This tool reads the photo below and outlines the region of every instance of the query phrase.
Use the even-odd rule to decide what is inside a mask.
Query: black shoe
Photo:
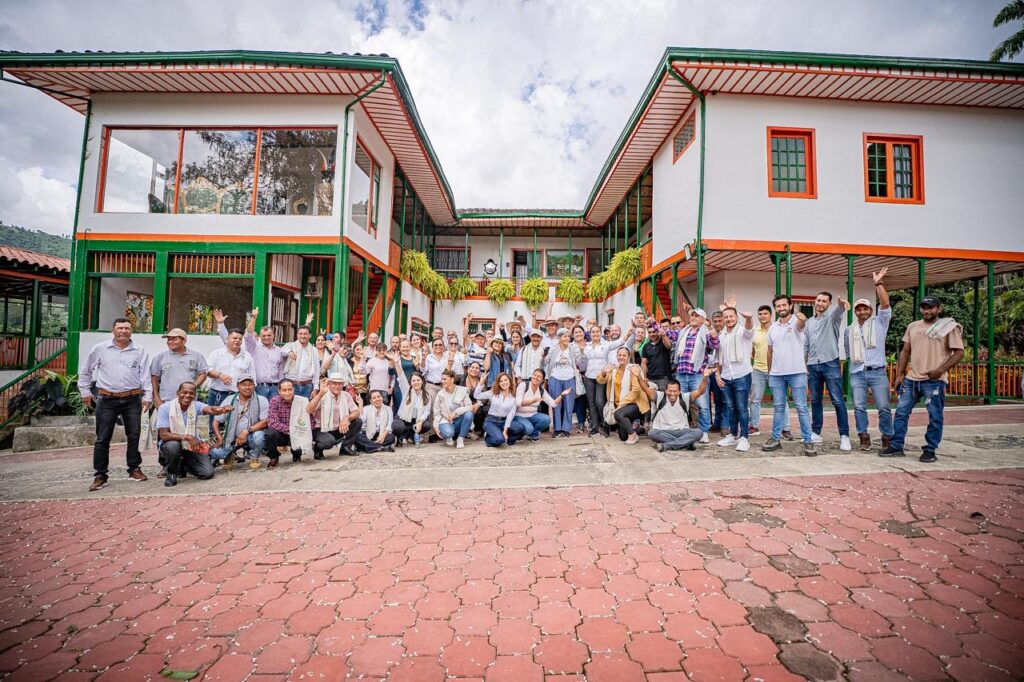
[[[879,452],[879,457],[904,457],[905,455],[904,450],[890,446],[885,448]]]
[[[300,462],[301,460],[301,452],[296,453],[298,452],[293,451],[292,454],[292,461],[295,462]]]
[[[314,460],[323,460],[325,459],[324,454],[322,451],[315,451],[314,454]]]
[[[696,445],[694,444],[690,444],[684,449],[691,451],[696,451],[697,449]]]
[[[173,487],[177,485],[178,480],[178,476],[174,474],[168,474],[165,480],[164,485],[166,487]]]
[[[354,445],[347,445],[342,448],[341,452],[349,456],[357,456],[359,453]]]
[[[782,432],[782,436],[785,440],[790,441],[794,440],[794,437],[791,431],[787,430],[783,430]]]
[[[384,449],[388,452],[394,453],[395,452],[395,448],[392,444]]]
[[[932,451],[924,450],[922,454],[919,459],[920,462],[925,463],[932,463],[937,461],[937,455]]]

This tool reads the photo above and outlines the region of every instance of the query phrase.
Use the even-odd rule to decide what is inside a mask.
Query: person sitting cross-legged
[[[160,456],[166,465],[167,473],[164,486],[171,487],[177,485],[178,477],[185,475],[186,470],[203,481],[214,477],[214,468],[209,455],[202,451],[202,444],[198,436],[198,415],[209,415],[213,416],[225,414],[232,410],[231,406],[212,407],[195,400],[196,386],[191,382],[184,382],[179,385],[176,399],[164,403],[158,410],[156,423]]]
[[[225,399],[222,405],[234,408],[227,413],[219,416],[213,421],[214,439],[219,445],[211,450],[210,457],[215,462],[222,460],[226,469],[231,468],[237,452],[242,451],[251,468],[259,468],[261,456],[265,448],[265,443],[269,403],[265,397],[256,394],[254,378],[249,376],[239,378],[237,382],[238,392]]]
[[[319,390],[310,403],[310,411],[314,417],[313,440],[314,459],[324,459],[324,451],[340,445],[339,455],[357,455],[356,442],[363,424],[359,416],[359,408],[349,393],[343,389],[344,379],[340,374],[332,374],[326,379],[321,381]]]
[[[362,427],[356,438],[356,447],[363,452],[373,453],[385,450],[394,452],[395,437],[392,432],[393,420],[393,411],[384,402],[385,392],[381,390],[371,390],[370,395],[370,404],[363,407],[361,419]]]
[[[517,409],[514,424],[518,424],[523,428],[525,437],[532,442],[538,441],[542,432],[549,428],[552,417],[537,410],[542,402],[550,407],[557,407],[561,402],[563,398],[573,388],[567,388],[554,399],[544,388],[546,375],[543,369],[537,368],[531,374],[529,380],[520,382],[516,392]]]
[[[658,398],[654,407],[654,416],[649,437],[657,443],[656,448],[659,452],[684,449],[695,450],[695,445],[703,436],[701,428],[692,428],[689,417],[690,406],[706,391],[708,377],[714,373],[714,368],[705,368],[702,380],[695,391],[682,393],[678,380],[670,379],[663,395]]]

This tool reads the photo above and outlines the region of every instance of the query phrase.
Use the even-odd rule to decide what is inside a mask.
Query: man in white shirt
[[[855,322],[847,328],[845,340],[854,405],[855,423],[862,451],[871,450],[871,439],[868,431],[867,392],[871,391],[877,409],[883,449],[889,447],[893,433],[893,422],[890,404],[890,387],[886,371],[887,363],[885,349],[887,330],[892,317],[889,296],[884,284],[884,278],[888,268],[883,268],[880,272],[872,274],[879,302],[876,314],[872,301],[860,299],[854,303]]]
[[[674,378],[668,380],[665,392],[656,399],[651,429],[649,436],[656,444],[656,449],[660,452],[684,449],[697,450],[695,445],[703,436],[701,429],[692,427],[689,420],[689,407],[692,401],[697,400],[706,390],[708,376],[714,371],[707,367],[696,390],[688,393],[682,393],[679,381]]]
[[[729,432],[716,444],[723,447],[735,446],[736,451],[749,451],[748,431],[749,427],[748,402],[752,377],[752,347],[754,331],[751,312],[743,312],[744,323],[742,327],[738,324],[738,315],[735,307],[729,306],[722,309],[724,325],[719,337],[720,343],[717,352],[719,361],[716,370],[715,380],[722,392],[724,406],[722,427]]]
[[[780,438],[784,429],[788,427],[784,422],[786,396],[787,390],[791,391],[801,430],[804,452],[808,456],[816,456],[816,450],[811,438],[811,427],[806,395],[807,381],[807,371],[804,353],[804,333],[806,318],[802,313],[793,314],[793,308],[790,298],[783,294],[773,298],[773,306],[778,318],[768,330],[768,344],[769,386],[773,395],[774,414],[771,438],[761,448],[765,451],[773,451],[781,448]]]
[[[210,405],[219,406],[232,394],[237,392],[237,382],[239,378],[256,375],[252,356],[242,348],[243,340],[243,330],[232,327],[228,332],[224,347],[214,350],[210,355],[208,360],[209,368],[207,375],[210,380],[208,399]],[[210,428],[211,434],[213,429],[211,419]]]
[[[315,346],[310,342],[311,332],[308,326],[304,325],[298,328],[296,336],[297,340],[284,346],[288,351],[288,357],[284,369],[284,378],[292,380],[295,388],[295,394],[310,399],[320,375],[321,364],[317,355]],[[371,334],[367,341],[373,336],[374,347],[376,343],[376,335]]]

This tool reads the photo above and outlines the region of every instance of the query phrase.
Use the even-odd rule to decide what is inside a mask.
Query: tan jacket
[[[613,368],[606,374],[599,375],[597,379],[598,383],[604,384],[608,387],[607,398],[617,409],[629,404],[636,404],[641,413],[647,413],[650,409],[650,402],[646,393],[641,387],[641,382],[644,381],[642,372],[640,377],[635,376],[630,369],[632,365],[628,365],[625,369],[621,370],[617,367]],[[625,371],[623,381],[628,381],[628,387],[617,395],[611,395],[615,392],[611,388],[614,384],[615,374],[620,371]]]

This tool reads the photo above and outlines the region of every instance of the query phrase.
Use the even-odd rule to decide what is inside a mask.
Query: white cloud
[[[179,50],[238,48],[319,52],[384,52],[399,59],[459,207],[526,207],[581,208],[605,159],[667,46],[720,47],[986,59],[989,50],[1010,31],[991,29],[991,19],[1005,1],[909,0],[895,4],[881,0],[839,3],[787,0],[766,3],[754,0],[632,0],[527,0],[520,2],[453,0],[338,0],[330,2],[255,0],[242,4],[181,0],[172,12],[139,13],[140,4],[127,0],[8,0],[0,28],[5,48],[35,51],[64,50]],[[73,180],[77,174],[82,120],[52,113],[62,107],[38,92],[4,99],[17,85],[0,87],[0,159],[21,179],[20,188],[36,187],[36,197],[14,197],[10,187],[0,190],[0,219],[13,222],[16,212],[27,225],[44,228],[72,212],[73,193],[42,191],[43,179]],[[69,203],[62,215],[53,205],[56,196],[65,196]],[[24,208],[42,203],[48,211],[34,216]]]
[[[56,234],[70,235],[72,231],[76,187],[58,179],[46,177],[41,166],[14,169],[6,161],[0,160],[0,204],[3,222],[42,230]]]

